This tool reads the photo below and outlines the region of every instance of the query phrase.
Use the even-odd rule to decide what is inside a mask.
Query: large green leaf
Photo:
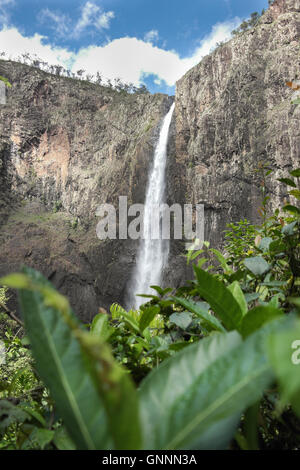
[[[108,449],[112,445],[107,428],[107,420],[102,401],[97,391],[90,369],[89,363],[77,340],[73,335],[69,327],[58,310],[52,307],[46,306],[42,294],[37,290],[22,290],[20,292],[20,303],[27,333],[29,337],[33,354],[35,358],[38,371],[44,383],[48,386],[56,404],[59,413],[63,419],[71,437],[79,449]],[[25,267],[24,272],[35,283],[48,287],[50,284],[38,273]]]
[[[107,341],[109,337],[110,337],[114,330],[113,329],[109,324],[108,315],[106,314],[98,313],[93,319],[91,326],[90,331],[103,341]]]
[[[249,311],[243,319],[241,329],[241,333],[244,338],[248,336],[260,328],[265,324],[283,315],[281,310],[270,306],[258,306]]]
[[[247,304],[252,302],[258,299],[259,299],[260,295],[259,293],[247,293],[246,292],[245,297]]]
[[[294,234],[294,229],[295,229],[297,225],[297,221],[293,221],[293,222],[286,225],[282,228],[282,233],[285,235],[290,236]],[[282,242],[276,241],[278,242],[272,242],[275,243],[281,244],[281,251],[284,251],[286,247]],[[276,250],[278,252],[279,250],[280,249]],[[276,246],[275,247],[276,249]]]
[[[300,200],[300,190],[296,189],[294,190],[289,191],[289,194],[293,196],[297,199]]]
[[[273,239],[269,237],[264,237],[261,241],[259,245],[259,249],[264,252],[265,252],[269,251],[270,245],[273,241]]]
[[[127,325],[128,326],[137,333],[139,332],[139,325],[137,321],[130,313],[125,312],[121,314],[121,319],[122,317]]]
[[[154,306],[145,307],[142,312],[141,319],[140,317],[139,324],[139,328],[141,333],[149,326],[155,317],[160,311],[160,307],[158,305],[154,305]]]
[[[259,331],[242,343],[237,332],[216,334],[184,349],[171,358],[165,361],[144,380],[140,389],[141,411],[144,434],[144,447],[148,449],[209,449],[226,448],[235,432],[241,413],[260,398],[264,389],[268,386],[273,376],[264,353],[266,331]]]
[[[245,266],[256,276],[260,276],[269,271],[270,270],[270,266],[265,259],[259,256],[258,257],[246,258],[244,261]]]
[[[198,282],[197,286],[197,290],[201,296],[209,303],[212,309],[222,322],[227,330],[239,329],[239,328],[243,314],[239,304],[233,295],[223,283],[207,272],[194,266],[194,268]]]
[[[283,403],[290,402],[297,413],[300,417],[300,320],[292,319],[288,327],[273,333],[269,339],[269,354],[271,363],[279,380],[281,391],[281,398]]]
[[[290,171],[290,175],[291,175],[298,178],[300,177],[300,168]]]
[[[285,206],[284,206],[282,210],[286,212],[288,212],[294,215],[300,215],[300,209],[297,207],[293,205],[289,204]]]
[[[141,412],[143,426],[144,440],[144,448],[149,449],[168,449],[168,441],[172,439],[174,430],[170,429],[170,421],[174,412],[176,412],[175,405],[180,408],[180,399],[184,405],[186,403],[184,398],[190,389],[196,386],[196,382],[199,375],[217,359],[241,343],[241,339],[238,333],[232,332],[228,334],[215,334],[208,338],[206,338],[197,343],[185,348],[170,359],[164,361],[160,366],[147,376],[142,383],[139,393],[140,394]],[[180,432],[182,422],[177,424],[177,432]],[[181,448],[180,445],[175,448]]]
[[[180,328],[184,330],[185,330],[189,327],[192,322],[192,317],[190,313],[186,312],[182,312],[180,313],[174,313],[169,317],[170,323],[174,324]]]
[[[55,433],[54,431],[47,429],[40,428],[34,427],[27,440],[23,443],[22,448],[27,448],[24,446],[28,443],[31,448],[32,444],[36,445],[42,450],[44,450],[47,445],[51,442],[54,437]]]
[[[207,311],[203,308],[201,307],[202,303],[198,302],[198,303],[184,298],[178,297],[172,297],[176,303],[178,303],[189,311],[193,313],[210,325],[210,327],[214,330],[221,331],[219,332],[224,332],[226,331],[218,319],[212,315]]]
[[[228,288],[230,292],[231,292],[235,299],[238,303],[241,309],[243,317],[247,313],[248,309],[247,301],[238,281],[234,281]]]
[[[76,448],[74,444],[71,440],[65,428],[64,427],[60,427],[56,429],[54,438],[53,440],[56,447],[60,450],[76,450]]]
[[[288,185],[289,186],[296,188],[297,186],[295,182],[289,178],[281,178],[277,180],[283,183]]]
[[[157,293],[162,297],[173,290],[173,288],[168,287],[163,289],[159,286],[153,285],[149,287],[153,288],[152,289],[156,290]]]
[[[115,445],[115,449],[120,450],[137,450],[141,448],[141,431],[140,426],[139,403],[136,388],[130,376],[113,358],[108,345],[102,344],[97,353],[91,343],[90,356],[92,362],[96,361],[98,373],[98,384],[100,393],[104,403],[108,418],[109,429]]]
[[[213,248],[209,250],[214,253],[220,263],[220,264],[222,267],[224,272],[228,274],[233,274],[233,270],[231,269],[227,263],[227,259],[223,256],[221,252]]]

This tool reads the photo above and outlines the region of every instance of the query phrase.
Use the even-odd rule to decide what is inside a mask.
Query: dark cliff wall
[[[87,320],[97,312],[99,306],[107,306],[113,301],[123,301],[127,282],[133,267],[137,242],[127,241],[100,241],[96,236],[96,207],[102,203],[109,203],[118,208],[118,196],[128,196],[128,202],[143,202],[149,165],[152,161],[153,151],[162,118],[170,107],[173,98],[161,94],[153,95],[148,94],[134,95],[123,94],[85,82],[52,76],[22,64],[0,61],[1,74],[6,76],[13,85],[7,92],[7,104],[0,106],[0,180],[1,184],[0,275],[19,268],[22,263],[33,266],[43,272],[64,293],[68,295],[75,310],[80,316]]]
[[[291,91],[284,83],[289,80],[299,78],[300,70],[299,42],[300,38],[300,0],[275,0],[274,4],[265,14],[255,28],[239,35],[206,57],[177,83],[176,102],[176,160],[179,168],[180,185],[184,187],[187,201],[205,204],[206,238],[214,245],[219,245],[223,237],[222,232],[227,222],[236,221],[244,217],[256,222],[258,218],[257,209],[261,202],[260,178],[255,171],[260,162],[269,164],[275,171],[271,178],[269,189],[274,206],[281,203],[286,189],[275,180],[284,172],[300,164],[300,108],[291,104]]]

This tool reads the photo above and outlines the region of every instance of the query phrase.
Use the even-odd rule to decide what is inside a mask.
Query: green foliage
[[[228,257],[227,259],[227,263],[231,264],[234,268],[238,268],[244,258],[248,255],[252,254],[255,247],[255,238],[257,234],[257,230],[247,219],[243,219],[236,224],[233,223],[227,224],[227,229],[225,232],[225,237],[226,245],[225,249]]]
[[[25,64],[50,74],[69,80],[80,80],[85,86],[98,85],[107,92],[113,92],[120,95],[137,94],[147,94],[149,92],[145,84],[141,84],[140,86],[136,86],[132,83],[123,82],[120,78],[115,78],[114,83],[109,79],[104,78],[98,70],[95,75],[87,73],[83,68],[75,72],[74,72],[59,65],[53,65],[48,63],[40,58],[35,53],[33,57],[28,53],[23,53],[18,58],[18,62]],[[0,76],[0,80],[5,82],[8,87],[12,86],[6,78]],[[5,57],[6,53],[2,52],[0,56]]]
[[[271,362],[278,376],[281,393],[281,406],[291,403],[296,413],[300,414],[300,404],[299,400],[300,388],[300,374],[295,372],[295,368],[300,366],[300,323],[298,322],[293,329],[279,331],[272,335],[269,340],[269,354]]]
[[[269,306],[257,306],[249,311],[245,316],[242,321],[241,329],[241,333],[244,338],[248,336],[260,328],[267,323],[273,320],[282,316],[281,311],[277,308]]]
[[[239,330],[242,317],[242,312],[239,304],[229,289],[226,288],[223,282],[219,281],[216,277],[198,267],[194,267],[198,283],[196,288],[201,297],[207,301],[214,312],[222,322],[225,328],[229,331],[236,329]]]
[[[267,334],[263,329],[243,343],[237,332],[215,335],[205,339],[185,349],[153,371],[142,384],[140,391],[142,419],[145,425],[144,430],[144,441],[147,449],[213,449],[227,447],[234,433],[242,411],[259,399],[263,391],[272,379],[272,374],[265,354],[263,337]]]
[[[24,335],[23,329],[14,321],[9,319],[5,313],[0,314],[0,338],[5,346],[5,362],[0,367],[0,449],[61,449],[58,436],[65,435],[65,444],[70,449],[73,445],[59,419],[55,415],[55,408],[47,390],[36,374],[35,366],[29,347],[29,341]]]
[[[0,76],[0,81],[4,82],[7,87],[10,88],[12,87],[11,83],[6,78],[2,76]]]
[[[261,276],[266,273],[270,270],[270,266],[263,257],[259,256],[248,258],[244,259],[244,264],[249,271],[255,276]]]
[[[300,217],[292,198],[299,200],[298,189],[299,168],[293,171],[282,182],[293,188],[283,209],[269,216],[267,209],[266,182],[269,170],[263,165],[261,225],[255,227],[245,220],[227,227],[224,252],[212,249],[204,242],[204,249],[187,253],[187,262],[194,262],[195,278],[177,289],[152,286],[153,294],[144,296],[146,303],[137,310],[127,310],[115,303],[108,313],[101,309],[90,325],[83,325],[74,317],[67,299],[61,295],[37,272],[24,267],[23,273],[10,275],[1,280],[3,285],[18,289],[23,318],[30,345],[6,326],[3,330],[9,357],[13,354],[13,373],[1,376],[2,392],[0,404],[2,447],[24,449],[30,448],[49,449],[202,449],[231,448],[252,449],[278,447],[278,433],[282,431],[281,444],[283,448],[300,448],[300,439],[294,430],[300,428],[300,385],[298,369],[300,360]],[[0,294],[4,306],[7,293],[3,289]],[[16,366],[18,356],[22,359],[22,367]],[[213,257],[213,265],[206,265]]]
[[[53,208],[53,212],[56,213],[60,211],[63,207],[63,205],[61,201],[56,201]]]
[[[5,287],[1,287],[0,290],[0,310],[1,308],[1,307],[6,306],[7,300],[8,300],[7,297],[7,293],[8,289]]]
[[[238,28],[232,31],[232,35],[234,36],[238,34],[242,33],[254,27],[258,24],[260,18],[265,12],[263,9],[260,15],[258,12],[253,12],[250,17],[249,20],[243,20],[243,21]]]
[[[209,329],[218,331],[222,332],[226,331],[219,320],[215,316],[210,314],[209,309],[209,305],[202,302],[194,302],[193,300],[180,297],[173,297],[174,301],[179,305],[185,308],[192,313],[202,321]]]

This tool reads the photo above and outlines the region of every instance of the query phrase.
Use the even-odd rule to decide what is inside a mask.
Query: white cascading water
[[[151,239],[151,223],[153,220],[153,209],[164,203],[165,189],[165,178],[167,154],[167,147],[169,131],[175,104],[173,104],[163,121],[161,128],[158,142],[155,149],[154,160],[149,176],[144,208],[143,229],[143,237],[140,242],[136,265],[133,275],[130,290],[129,308],[137,309],[143,301],[136,294],[145,294],[154,293],[150,286],[153,285],[160,285],[164,268],[167,264],[169,252],[169,240],[163,240],[160,232],[159,239]]]

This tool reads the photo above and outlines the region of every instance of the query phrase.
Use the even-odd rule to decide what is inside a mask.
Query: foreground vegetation
[[[90,325],[82,325],[72,312],[67,299],[59,294],[40,274],[28,268],[2,279],[1,300],[2,310],[0,334],[6,348],[6,362],[0,366],[0,432],[2,449],[232,449],[300,449],[300,210],[290,202],[268,218],[267,213],[268,195],[261,208],[262,224],[257,228],[245,220],[228,226],[225,236],[226,243],[222,254],[205,243],[203,250],[188,252],[186,261],[194,265],[195,278],[175,291],[153,286],[153,296],[148,296],[139,311],[127,311],[114,303],[109,314],[101,310]],[[21,323],[9,318],[14,314],[6,308],[7,287],[18,289],[25,331]],[[300,199],[298,184],[300,173],[299,168],[280,181],[289,186],[291,201]],[[271,172],[261,167],[264,182]]]

